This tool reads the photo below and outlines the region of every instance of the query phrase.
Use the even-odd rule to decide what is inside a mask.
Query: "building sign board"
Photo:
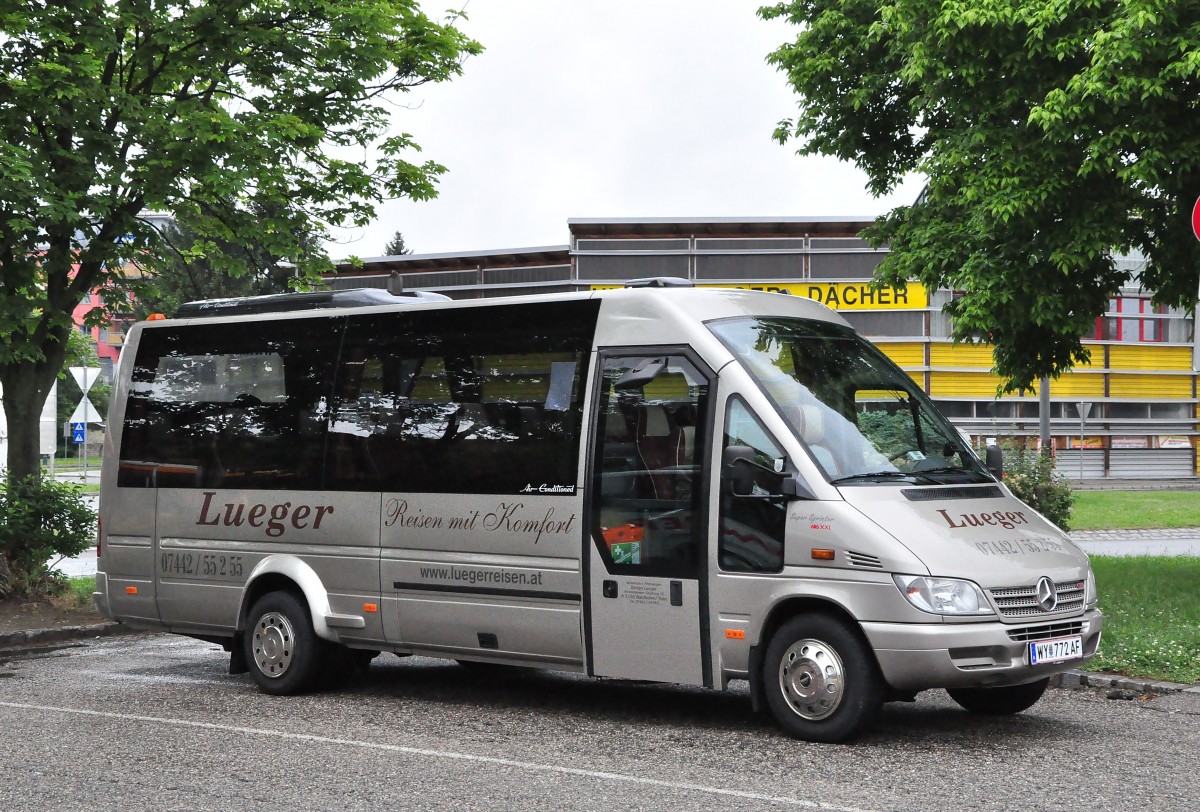
[[[928,295],[923,285],[917,282],[910,282],[899,288],[884,287],[877,289],[868,282],[833,282],[807,281],[803,282],[760,283],[697,285],[703,288],[728,288],[786,294],[808,298],[821,303],[835,310],[902,310],[923,309],[928,307]],[[621,287],[621,285],[590,285],[592,290],[612,289]]]
[[[836,310],[922,309],[928,306],[928,297],[924,286],[917,282],[910,282],[899,288],[884,287],[876,289],[870,282],[823,282],[816,280],[798,283],[755,283],[700,286],[744,289],[789,294],[812,299]]]

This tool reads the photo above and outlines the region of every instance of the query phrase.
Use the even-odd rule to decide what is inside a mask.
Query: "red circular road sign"
[[[1198,240],[1200,237],[1200,198],[1198,198],[1192,212],[1192,223],[1193,231]]]

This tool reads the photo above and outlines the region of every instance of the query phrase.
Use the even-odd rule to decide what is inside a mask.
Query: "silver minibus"
[[[768,710],[787,733],[812,741],[846,741],[867,728],[883,703],[942,688],[970,712],[1011,715],[1035,704],[1053,674],[1082,664],[1098,650],[1102,621],[1088,559],[1064,534],[1007,490],[994,459],[984,463],[904,372],[821,303],[781,294],[651,283],[621,289],[464,301],[365,290],[197,303],[131,329],[118,366],[104,455],[97,604],[103,615],[134,627],[164,630],[224,645],[231,665],[271,694],[294,694],[334,686],[382,652],[724,689],[746,680],[754,709]]]

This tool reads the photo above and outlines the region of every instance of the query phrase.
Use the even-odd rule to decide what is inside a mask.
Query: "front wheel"
[[[770,640],[763,669],[763,679],[767,702],[776,721],[791,735],[809,741],[834,743],[847,741],[860,733],[875,719],[883,700],[883,682],[872,653],[858,632],[849,623],[831,615],[815,614],[794,617],[783,624]]]
[[[315,635],[307,606],[295,594],[280,591],[268,593],[254,602],[248,615],[248,624],[243,637],[245,659],[251,676],[262,692],[275,695],[291,695],[303,693],[316,687],[326,657],[328,644]]]
[[[1045,678],[1032,683],[1004,687],[947,689],[948,694],[958,705],[971,712],[990,715],[1012,715],[1023,711],[1031,707],[1041,698],[1049,683],[1049,679]]]

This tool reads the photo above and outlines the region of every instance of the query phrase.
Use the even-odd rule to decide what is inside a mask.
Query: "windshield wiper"
[[[888,480],[894,480],[898,479],[902,480],[911,481],[925,472],[881,471],[875,471],[843,476],[835,478],[830,480],[831,484],[836,484],[854,481],[871,480],[877,479]]]
[[[922,476],[931,475],[938,476],[936,475],[955,474],[969,477],[975,481],[987,481],[987,478],[976,469],[960,466],[950,465],[948,466],[940,466],[912,472],[911,473]]]

